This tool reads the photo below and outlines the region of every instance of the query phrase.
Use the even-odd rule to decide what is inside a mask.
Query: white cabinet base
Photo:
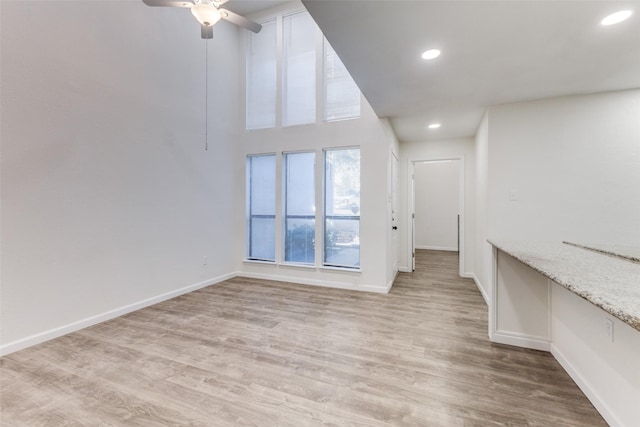
[[[605,419],[612,426],[637,426],[640,421],[640,333],[626,324],[552,281],[551,304],[553,341],[551,352]],[[611,322],[612,328],[607,327],[607,322]]]
[[[496,342],[528,348],[549,351],[551,338],[549,300],[549,282],[547,278],[502,251],[498,251],[496,255],[496,281],[493,291],[493,327],[490,333],[491,340]]]
[[[490,311],[489,334],[492,341],[527,348],[550,351],[604,418],[611,426],[637,427],[640,419],[640,332],[505,253],[494,247],[494,281]]]

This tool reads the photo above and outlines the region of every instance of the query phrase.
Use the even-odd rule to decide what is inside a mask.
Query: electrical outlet
[[[605,329],[606,335],[613,344],[614,338],[614,324],[611,318],[605,318]]]
[[[510,190],[508,194],[508,197],[509,201],[516,201],[518,200],[518,196],[516,191],[514,190]]]

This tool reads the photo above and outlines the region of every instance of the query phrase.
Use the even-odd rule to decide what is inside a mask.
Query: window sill
[[[359,268],[340,267],[326,266],[322,266],[318,268],[320,269],[318,270],[324,270],[336,272],[348,273],[360,275],[363,271]]]
[[[315,265],[298,263],[292,263],[287,262],[278,264],[281,267],[286,268],[299,269],[316,270],[316,269]]]
[[[291,263],[278,263],[271,261],[267,261],[244,259],[242,264],[268,266],[274,268],[296,269],[311,270],[322,271],[337,272],[358,275],[362,274],[362,270],[359,268],[339,267],[329,266],[322,266],[316,267],[315,265]]]
[[[323,122],[326,123],[331,123],[347,121],[352,120],[360,119],[362,115],[358,115],[356,116],[345,117],[326,119],[328,118],[323,118]]]
[[[273,261],[264,261],[260,260],[244,259],[242,262],[245,264],[256,264],[260,265],[271,266],[275,267],[278,265]]]

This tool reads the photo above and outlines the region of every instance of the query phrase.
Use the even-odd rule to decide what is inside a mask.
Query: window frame
[[[278,214],[277,203],[277,179],[278,169],[277,165],[278,157],[276,153],[264,153],[260,154],[248,154],[246,157],[246,180],[245,193],[246,217],[245,221],[246,239],[245,245],[246,247],[245,260],[247,261],[267,263],[272,264],[276,264],[277,232],[276,226]],[[252,214],[252,183],[253,165],[251,162],[252,159],[259,157],[273,157],[274,163],[274,185],[273,192],[274,204],[273,215],[257,214]],[[264,258],[252,256],[252,237],[253,232],[252,221],[255,217],[259,219],[272,218],[274,223],[274,235],[273,239],[274,243],[273,251],[274,255],[273,259]]]
[[[323,163],[322,196],[323,200],[322,219],[321,231],[322,237],[322,254],[321,267],[327,269],[333,269],[351,271],[359,271],[361,268],[361,249],[362,245],[360,237],[361,211],[361,206],[357,215],[345,216],[327,215],[327,153],[331,151],[358,150],[360,154],[359,159],[359,183],[361,188],[362,178],[362,162],[361,157],[362,151],[360,146],[348,146],[344,147],[323,148]],[[358,225],[358,238],[359,242],[358,249],[358,261],[357,265],[344,265],[327,262],[327,221],[329,217],[332,220],[355,220],[357,217]]]
[[[249,99],[251,86],[250,82],[251,68],[252,39],[255,33],[246,32],[245,55],[245,131],[252,131],[268,129],[273,129],[279,127],[279,102],[278,97],[279,85],[279,81],[281,74],[280,66],[281,60],[281,55],[279,47],[279,35],[281,24],[281,20],[279,16],[274,16],[260,21],[260,24],[264,27],[269,24],[273,23],[274,27],[274,44],[273,57],[275,68],[275,72],[273,92],[274,93],[273,106],[273,123],[266,126],[262,126],[250,127],[250,120]]]
[[[278,59],[280,74],[279,78],[280,84],[280,103],[279,107],[280,119],[280,127],[284,128],[288,127],[310,125],[318,122],[318,103],[319,99],[318,84],[318,71],[320,67],[318,60],[318,45],[317,41],[319,36],[322,36],[322,32],[317,25],[309,12],[305,9],[298,9],[286,12],[279,15],[280,29],[281,33],[280,54]],[[313,76],[313,87],[309,89],[313,91],[313,117],[311,121],[299,122],[287,122],[288,113],[288,105],[287,101],[288,93],[288,84],[287,49],[286,19],[301,14],[307,14],[313,25],[313,37],[314,41],[313,52],[314,71]]]
[[[244,31],[244,37],[248,39],[245,44],[245,80],[244,84],[245,92],[245,131],[249,132],[273,129],[281,129],[299,126],[317,125],[348,120],[354,120],[362,117],[362,107],[364,99],[360,90],[356,84],[359,94],[359,115],[332,119],[326,119],[326,82],[325,63],[326,59],[325,48],[325,37],[321,30],[314,21],[314,33],[316,41],[314,49],[315,53],[315,84],[313,88],[314,94],[315,115],[313,121],[305,122],[286,123],[286,88],[285,51],[285,33],[284,24],[285,18],[301,13],[309,13],[305,9],[298,6],[290,6],[262,15],[263,19],[256,21],[264,24],[274,22],[276,35],[276,51],[275,104],[275,123],[267,127],[249,127],[249,104],[248,100],[249,90],[249,71],[250,35],[248,31]]]
[[[282,265],[288,265],[314,267],[316,266],[318,241],[317,236],[318,221],[317,202],[317,177],[318,157],[315,150],[300,150],[298,151],[288,151],[282,153],[282,232]],[[287,207],[288,201],[288,188],[287,184],[288,172],[288,166],[287,157],[295,154],[313,154],[313,189],[314,211],[313,215],[288,215]],[[292,216],[298,219],[313,219],[314,241],[313,247],[314,255],[312,262],[299,262],[287,260],[287,219]]]
[[[321,55],[322,59],[321,71],[322,75],[321,80],[322,87],[321,112],[322,121],[327,123],[358,119],[362,116],[362,92],[347,69],[337,53],[330,44],[324,35],[322,37]],[[336,57],[345,69],[351,80],[356,87],[359,93],[358,102],[358,111],[357,115],[347,116],[335,118],[329,118],[327,109],[328,105],[327,99],[328,95],[327,89],[328,85],[327,70],[327,47],[331,48]]]

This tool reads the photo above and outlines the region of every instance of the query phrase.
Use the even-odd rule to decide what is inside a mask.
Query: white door
[[[395,276],[399,269],[399,241],[398,218],[399,214],[398,207],[398,176],[399,174],[398,169],[399,161],[394,152],[392,154],[391,176],[392,178],[391,189],[392,195],[391,199],[392,235],[392,245],[393,275]]]
[[[416,227],[415,220],[415,176],[414,172],[415,166],[413,162],[411,165],[410,177],[411,181],[411,188],[410,192],[411,198],[410,200],[411,204],[411,230],[410,253],[410,257],[411,271],[415,271],[416,267],[415,262],[415,225]]]

